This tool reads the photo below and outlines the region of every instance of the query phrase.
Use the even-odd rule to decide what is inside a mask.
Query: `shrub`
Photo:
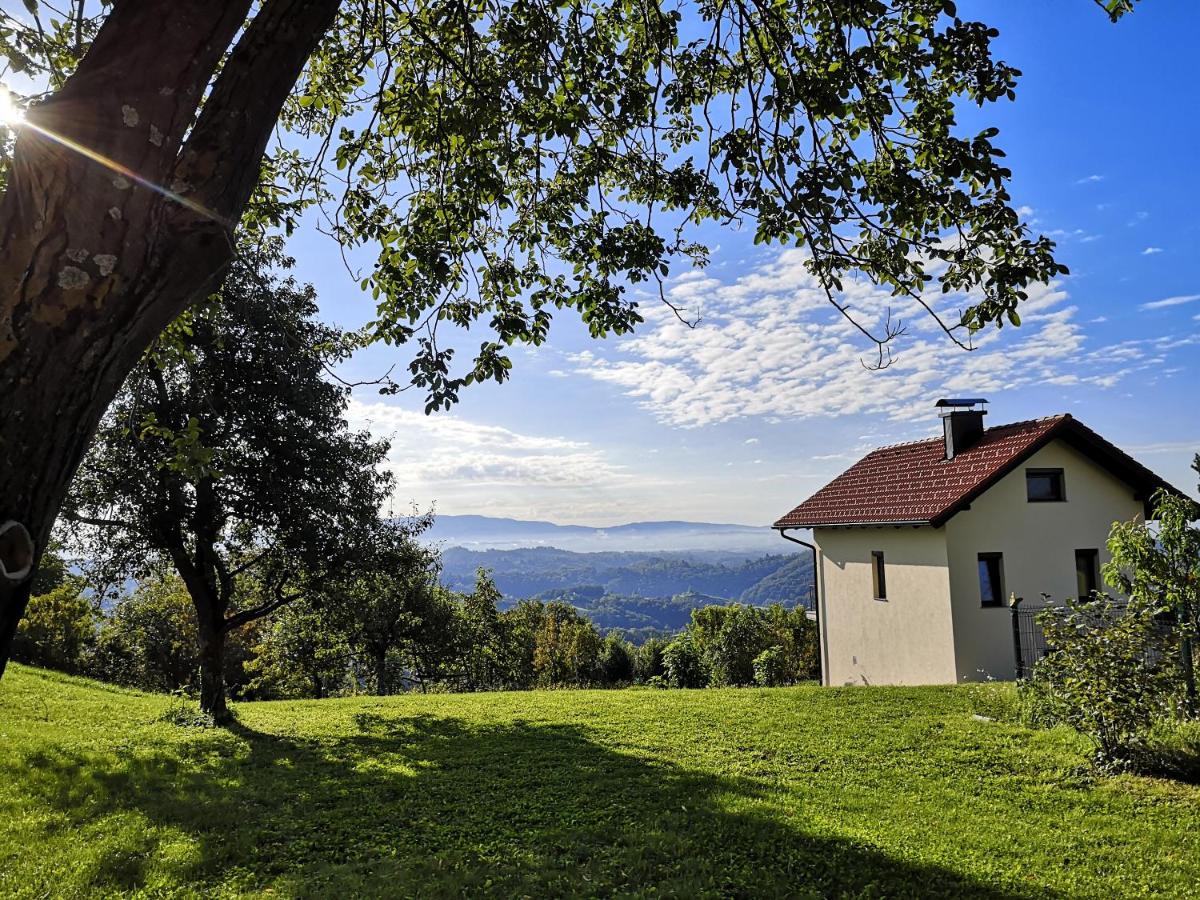
[[[1069,600],[1064,607],[1046,610],[1037,617],[1052,651],[1035,666],[1031,679],[1021,687],[1031,724],[1044,726],[1065,723],[1091,738],[1095,745],[1097,762],[1106,767],[1135,766],[1144,759],[1155,722],[1170,711],[1174,678],[1163,630],[1155,623],[1156,609],[1142,604],[1121,605],[1101,593],[1090,599]]]
[[[639,682],[648,683],[653,679],[657,678],[661,679],[665,672],[663,658],[666,642],[659,638],[650,638],[636,650],[635,671],[635,677]]]
[[[601,648],[599,664],[601,682],[607,685],[627,684],[633,681],[635,669],[634,649],[629,643],[617,635],[610,635],[605,638]]]
[[[13,643],[12,655],[15,660],[71,673],[81,672],[84,667],[87,655],[95,643],[98,616],[91,602],[82,595],[79,579],[68,577],[48,592],[30,598],[25,616],[20,622]]]
[[[670,642],[663,651],[663,664],[666,681],[673,687],[682,688],[698,688],[706,686],[709,682],[709,675],[703,656],[690,632],[686,632]]]
[[[755,683],[761,686],[772,687],[782,686],[790,682],[784,650],[778,646],[772,646],[758,655],[753,662],[754,679]]]
[[[755,661],[761,652],[768,647],[771,635],[763,612],[752,607],[735,604],[726,608],[726,613],[715,638],[709,648],[713,684],[738,686],[752,684],[756,681]],[[779,662],[780,671],[783,666],[782,658]]]

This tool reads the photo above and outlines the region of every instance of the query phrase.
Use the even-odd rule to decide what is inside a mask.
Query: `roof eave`
[[[889,527],[926,526],[935,524],[931,519],[919,519],[917,520],[860,521],[846,522],[842,521],[834,522],[818,521],[808,522],[788,522],[778,521],[770,527],[781,531],[792,528],[807,528],[805,529],[836,527]]]

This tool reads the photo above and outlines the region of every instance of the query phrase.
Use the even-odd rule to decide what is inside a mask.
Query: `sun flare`
[[[15,102],[11,93],[7,88],[0,86],[0,125],[11,127],[23,124],[26,118],[25,111]]]

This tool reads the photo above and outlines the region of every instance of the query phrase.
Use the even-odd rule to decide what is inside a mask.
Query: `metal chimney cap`
[[[989,401],[983,398],[943,398],[936,401],[935,406],[939,408],[950,407],[969,407],[981,404],[985,404]]]

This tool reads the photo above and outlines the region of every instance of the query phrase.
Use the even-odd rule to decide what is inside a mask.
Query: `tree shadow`
[[[228,732],[158,748],[91,754],[59,747],[31,752],[1,778],[15,780],[64,817],[65,826],[79,832],[131,819],[133,838],[100,847],[74,889],[80,893],[152,889],[163,884],[198,892],[269,890],[287,896],[600,896],[629,895],[761,897],[1045,897],[1050,893],[1031,887],[1006,892],[947,869],[905,861],[855,841],[805,832],[803,809],[795,809],[795,827],[763,811],[763,787],[752,780],[698,773],[600,747],[577,727],[519,722],[485,725],[436,715],[390,716],[367,712],[355,715],[356,733],[330,738],[280,737],[235,723]]]

